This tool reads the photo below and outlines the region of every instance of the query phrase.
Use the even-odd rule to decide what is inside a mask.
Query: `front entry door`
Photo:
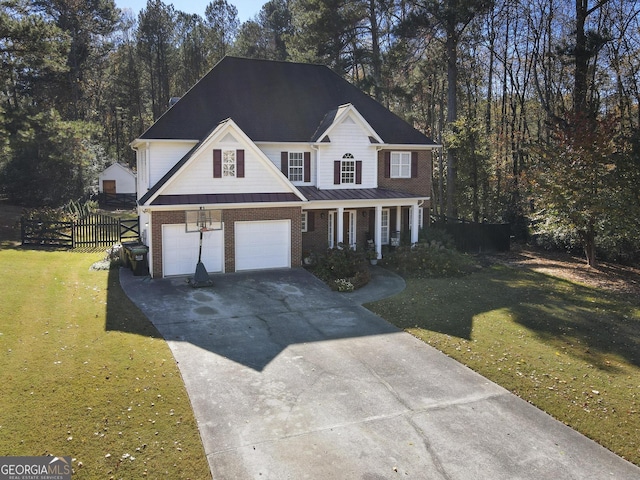
[[[343,237],[342,242],[346,245],[353,249],[357,248],[356,247],[356,211],[350,210],[352,211],[345,211],[343,215]]]

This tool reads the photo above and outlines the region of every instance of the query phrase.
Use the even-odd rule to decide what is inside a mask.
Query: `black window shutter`
[[[213,177],[216,178],[221,178],[222,176],[222,155],[221,150],[217,149],[213,149]]]
[[[307,231],[309,232],[314,231],[315,226],[314,217],[314,212],[312,211],[308,211],[307,214]]]
[[[356,160],[355,171],[355,183],[357,184],[361,184],[362,182],[362,161],[358,160],[357,162]]]
[[[390,178],[391,169],[390,158],[390,152],[386,151],[385,153],[384,151],[384,177],[386,178]]]
[[[309,152],[304,152],[304,182],[310,182],[311,180],[311,153]]]
[[[282,153],[281,151],[281,170],[284,175],[288,178],[289,169],[288,158],[288,152],[283,151]]]
[[[341,175],[341,163],[339,160],[335,160],[337,161],[334,161],[334,184],[338,185],[339,183],[340,185]]]
[[[418,152],[411,152],[411,178],[417,178],[418,174]]]
[[[245,165],[244,150],[237,150],[236,153],[236,176],[239,178],[244,178],[245,174]]]

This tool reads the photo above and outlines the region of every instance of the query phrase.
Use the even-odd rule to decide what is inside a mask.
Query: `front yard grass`
[[[0,456],[70,455],[73,459],[74,479],[115,478],[210,478],[209,469],[189,400],[181,377],[169,348],[153,326],[128,299],[119,286],[117,271],[89,271],[90,265],[103,257],[104,253],[79,253],[5,248],[0,253],[0,386]]]
[[[522,268],[494,266],[464,277],[432,279],[407,279],[406,291],[391,298],[366,305],[369,309],[526,400],[633,463],[640,465],[640,299],[631,296],[608,293]]]

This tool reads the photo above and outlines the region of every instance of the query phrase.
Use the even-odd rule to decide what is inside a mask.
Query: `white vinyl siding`
[[[278,172],[273,170],[250,149],[244,148],[244,144],[236,143],[233,147],[216,145],[210,149],[204,150],[198,154],[182,172],[169,182],[163,191],[162,195],[175,194],[223,193],[241,193],[290,192],[288,188],[278,177]],[[243,178],[231,177],[213,178],[213,148],[219,148],[223,150],[223,155],[226,150],[235,152],[236,149],[244,149],[244,163],[245,169]]]
[[[156,184],[183,156],[196,144],[191,142],[152,142],[150,145],[148,158],[146,159],[149,163],[149,188]],[[145,148],[143,145],[139,148]]]

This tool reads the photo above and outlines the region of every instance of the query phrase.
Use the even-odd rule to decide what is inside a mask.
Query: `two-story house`
[[[193,273],[198,256],[199,234],[186,231],[186,211],[213,210],[221,219],[221,229],[203,233],[202,260],[210,273],[300,266],[304,251],[322,252],[340,243],[363,249],[371,239],[380,256],[382,246],[393,241],[394,232],[404,231],[416,243],[423,211],[428,211],[431,194],[432,152],[438,145],[325,66],[225,57],[131,145],[137,151],[138,199],[142,240],[149,248],[151,276],[158,277]]]

